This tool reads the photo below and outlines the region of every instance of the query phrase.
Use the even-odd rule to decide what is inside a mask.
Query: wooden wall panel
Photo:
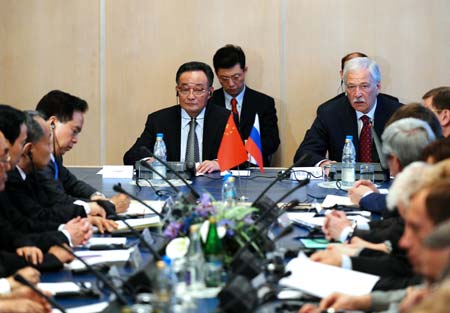
[[[155,110],[175,104],[175,74],[179,66],[185,62],[195,60],[206,62],[212,66],[212,57],[215,51],[226,43],[239,44],[247,54],[249,68],[248,81],[249,85],[277,97],[279,93],[279,6],[277,2],[245,1],[196,1],[112,1],[106,3],[106,49],[105,53],[106,69],[106,163],[121,163],[123,154],[134,142],[143,129],[147,115]],[[230,19],[228,12],[232,7],[239,7]],[[258,9],[259,14],[248,14]],[[220,85],[215,80],[215,86]]]
[[[98,36],[98,2],[89,0],[73,1],[48,0],[42,1],[29,1],[21,0],[15,1],[1,0],[0,5],[0,103],[6,103],[22,109],[34,109],[38,101],[49,91],[55,89],[60,89],[79,96],[88,101],[90,108],[86,118],[86,122],[78,144],[65,158],[67,164],[100,164],[100,127],[99,123],[100,115],[99,105]]]
[[[289,165],[296,148],[314,119],[317,106],[337,94],[339,84],[338,69],[341,56],[351,51],[360,50],[372,56],[380,65],[383,76],[383,90],[407,102],[419,99],[425,91],[437,85],[449,85],[450,51],[449,43],[450,33],[450,2],[446,0],[381,0],[377,1],[361,0],[336,1],[332,0],[271,0],[227,1],[183,0],[178,1],[156,0],[99,0],[61,1],[57,0],[25,1],[0,0],[0,102],[14,105],[21,108],[33,108],[42,95],[52,89],[59,88],[80,96],[89,102],[90,108],[84,130],[77,147],[67,155],[66,163],[80,165],[121,164],[123,154],[132,144],[143,128],[147,114],[164,107],[175,104],[175,72],[181,63],[192,60],[199,60],[211,64],[214,52],[226,43],[240,44],[246,53],[249,70],[247,80],[249,86],[273,96],[276,100],[282,144],[275,159],[275,165]],[[105,35],[105,47],[102,52],[101,28]],[[103,78],[105,88],[100,91],[100,82]],[[104,98],[104,111],[100,108]],[[101,16],[105,17],[102,25]]]

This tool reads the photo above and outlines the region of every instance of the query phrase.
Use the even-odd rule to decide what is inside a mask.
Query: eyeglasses
[[[242,78],[243,74],[241,73],[237,73],[231,76],[219,76],[219,81],[223,83],[229,82],[231,79],[234,82],[238,81]]]
[[[7,155],[5,155],[1,158],[0,159],[0,163],[7,164],[10,162],[11,158],[10,154],[9,153],[8,151],[6,154]]]
[[[182,87],[177,87],[177,89],[178,93],[184,96],[185,96],[189,95],[191,91],[196,96],[201,96],[207,92],[208,92],[208,89],[197,87],[190,87],[184,86]]]
[[[358,88],[363,91],[365,92],[369,90],[370,89],[372,85],[369,83],[363,83],[359,85],[349,84],[346,85],[346,88],[348,92],[355,92],[357,89]]]

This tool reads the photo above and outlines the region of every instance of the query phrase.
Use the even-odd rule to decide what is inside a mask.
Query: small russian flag
[[[245,144],[245,147],[250,156],[249,158],[249,162],[258,165],[261,173],[264,173],[264,170],[262,154],[262,149],[260,132],[259,117],[256,113],[254,123],[252,129],[248,138]]]

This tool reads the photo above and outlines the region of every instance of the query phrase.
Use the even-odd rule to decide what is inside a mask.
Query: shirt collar
[[[225,98],[225,103],[230,103],[232,98],[236,98],[238,105],[242,104],[243,103],[243,99],[245,92],[246,88],[245,84],[244,87],[242,91],[236,96],[234,97],[229,94],[223,89],[224,94]]]
[[[183,128],[189,125],[191,118],[187,112],[182,108],[181,109],[182,127]],[[206,106],[205,106],[196,118],[197,124],[199,125],[203,125],[203,122],[205,115]]]
[[[24,181],[25,181],[27,176],[25,172],[17,165],[16,166],[16,167],[20,175],[23,180]]]
[[[377,98],[375,98],[375,100],[374,105],[373,105],[371,110],[367,113],[366,114],[358,111],[356,111],[357,119],[358,121],[364,115],[368,116],[372,122],[373,124],[374,120],[374,117],[377,104]]]

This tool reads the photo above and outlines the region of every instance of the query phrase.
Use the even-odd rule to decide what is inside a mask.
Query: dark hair
[[[240,64],[241,69],[245,69],[246,63],[246,58],[244,53],[241,47],[229,44],[216,51],[213,57],[213,65],[216,72],[220,69],[227,69],[233,67],[237,64]]]
[[[425,147],[422,152],[422,159],[423,161],[427,161],[430,157],[432,158],[434,163],[450,158],[450,137],[446,137],[432,142]]]
[[[34,143],[40,140],[44,134],[44,131],[36,118],[40,118],[44,119],[44,117],[38,111],[34,111],[30,110],[31,111],[25,111],[25,117],[26,117],[25,121],[27,128],[27,137],[26,142],[29,143]]]
[[[192,62],[183,63],[185,64],[181,65],[177,71],[176,76],[176,82],[178,85],[180,76],[185,72],[200,71],[204,72],[207,77],[208,81],[208,85],[210,88],[213,84],[214,75],[212,70],[210,66],[203,62],[191,61]]]
[[[65,92],[58,90],[53,90],[48,93],[41,99],[36,107],[36,110],[43,114],[44,117],[47,121],[51,116],[55,116],[62,122],[66,122],[72,120],[74,112],[78,112],[85,113],[88,109],[88,105],[86,101],[82,99]]]
[[[343,71],[345,63],[350,60],[357,57],[369,57],[365,54],[360,52],[351,52],[344,56],[341,60],[341,70]]]
[[[21,111],[14,108],[8,105],[0,104],[0,130],[12,146],[20,134],[20,130],[21,126],[25,121],[25,114]]]
[[[440,110],[446,110],[450,109],[450,87],[444,87],[434,95],[432,99],[432,105],[435,109]]]
[[[424,121],[428,123],[435,134],[436,138],[443,138],[442,129],[439,121],[434,113],[430,110],[422,105],[418,103],[411,103],[402,106],[394,112],[394,113],[390,118],[384,127],[387,128],[391,124],[396,121],[404,118],[411,117],[419,119]]]
[[[444,90],[449,87],[442,86],[441,87],[437,87],[430,90],[425,93],[422,97],[422,99],[426,99],[430,97],[434,97],[436,94],[442,90]]]
[[[448,205],[450,202],[450,178],[445,178],[439,180],[432,184],[427,188],[428,192],[427,196],[425,201],[427,214],[432,222],[436,225],[445,221],[450,218],[450,210],[447,209]]]

